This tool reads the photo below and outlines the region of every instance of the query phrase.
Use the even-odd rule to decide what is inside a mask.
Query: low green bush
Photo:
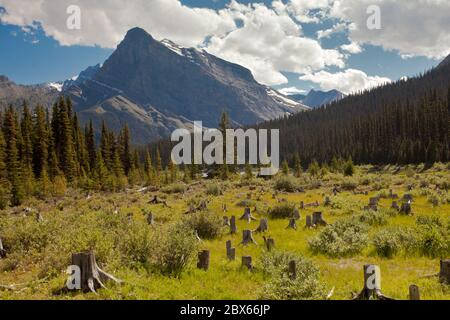
[[[292,204],[286,203],[288,204],[283,204],[270,209],[268,214],[271,219],[284,219],[291,218],[295,215],[294,214],[296,208],[294,204]]]
[[[183,219],[182,222],[186,227],[190,228],[192,232],[196,231],[201,239],[209,239],[207,240],[215,239],[221,236],[223,231],[223,219],[217,215],[213,213],[209,212],[201,212],[192,214]]]
[[[416,233],[414,229],[402,227],[395,226],[383,229],[374,235],[372,242],[375,248],[376,253],[381,257],[392,258],[401,252],[412,254],[416,251],[418,243],[418,238]]]
[[[290,176],[284,176],[279,178],[275,181],[275,185],[274,188],[279,191],[290,192],[297,192],[302,191],[302,188],[299,181],[295,178]]]

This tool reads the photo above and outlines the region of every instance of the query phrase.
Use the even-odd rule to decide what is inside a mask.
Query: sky
[[[321,90],[337,89],[345,93],[351,93],[419,74],[435,66],[450,53],[450,18],[450,1],[434,0],[267,0],[133,0],[126,3],[120,0],[0,0],[0,75],[5,75],[18,84],[31,84],[61,81],[73,77],[89,66],[104,62],[124,37],[127,30],[137,26],[143,28],[159,40],[166,38],[184,46],[203,49],[226,60],[240,64],[250,69],[258,82],[278,89],[285,94],[305,93],[312,89]],[[69,28],[79,21],[79,28]]]

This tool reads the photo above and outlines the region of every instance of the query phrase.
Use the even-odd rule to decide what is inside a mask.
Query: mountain
[[[216,127],[221,113],[225,110],[229,115],[232,123],[237,126],[253,124],[310,109],[272,89],[257,83],[249,70],[241,66],[225,61],[206,52],[191,48],[184,48],[168,40],[158,41],[142,29],[134,28],[129,31],[117,48],[104,64],[80,76],[64,89],[64,93],[72,98],[75,110],[79,115],[81,120],[85,122],[91,119],[98,125],[104,120],[112,129],[118,129],[127,121],[137,144],[147,143],[169,135],[173,129],[181,127],[190,127],[192,121],[203,121],[204,127]]]
[[[20,85],[15,83],[6,77],[0,75],[0,107],[6,107],[10,105],[17,107],[22,106],[24,101],[27,101],[30,106],[42,105],[45,107],[50,107],[55,101],[59,94],[58,89],[47,84],[35,85]]]
[[[312,108],[317,108],[331,103],[332,102],[338,101],[344,98],[345,96],[343,93],[337,90],[332,90],[327,92],[311,90],[307,95],[296,95],[288,96],[292,99],[303,104],[308,106]]]

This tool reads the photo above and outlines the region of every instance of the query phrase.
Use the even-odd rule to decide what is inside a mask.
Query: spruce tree
[[[131,141],[130,132],[128,126],[129,125],[125,125],[123,129],[122,128],[120,148],[121,154],[121,158],[124,171],[127,176],[130,172],[133,166],[133,164],[131,152]]]
[[[61,96],[59,104],[59,114],[60,136],[60,156],[59,160],[61,169],[65,176],[68,181],[72,181],[76,174],[76,165],[73,138],[72,116],[69,112],[69,109],[64,98]]]
[[[294,169],[294,173],[296,177],[300,177],[302,173],[302,170],[300,158],[298,153],[295,153],[293,161],[294,165],[293,167]]]
[[[85,138],[88,155],[89,161],[89,165],[91,170],[95,170],[96,158],[96,152],[95,141],[93,125],[92,120],[91,120],[85,130]]]
[[[22,147],[22,152],[21,157],[23,166],[24,174],[31,180],[33,173],[32,169],[33,155],[33,150],[32,135],[33,127],[32,118],[27,104],[24,103],[22,116],[21,123]]]
[[[38,106],[35,111],[35,115],[33,127],[33,143],[34,147],[33,158],[33,166],[34,172],[37,178],[42,178],[43,172],[47,170],[48,156],[48,152],[49,136],[48,127],[46,121],[46,116],[44,108],[42,106]]]

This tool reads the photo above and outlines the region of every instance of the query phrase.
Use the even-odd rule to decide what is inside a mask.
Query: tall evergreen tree
[[[35,115],[33,127],[33,143],[34,147],[33,160],[33,166],[34,172],[37,178],[41,178],[43,172],[47,170],[48,156],[49,134],[47,125],[46,120],[46,116],[44,108],[42,106],[38,106],[35,111]]]

